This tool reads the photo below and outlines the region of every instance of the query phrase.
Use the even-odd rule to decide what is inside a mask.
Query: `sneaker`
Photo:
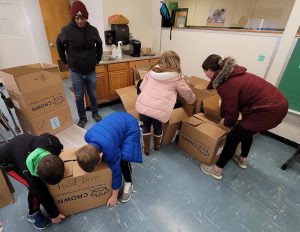
[[[93,113],[92,116],[96,122],[98,122],[102,120],[102,117],[97,113]]]
[[[77,125],[82,128],[84,128],[87,122],[87,121],[86,117],[85,119],[80,119]]]
[[[211,176],[218,180],[222,179],[222,175],[221,173],[217,173],[214,169],[213,166],[210,166],[205,164],[201,164],[200,167],[202,171],[206,174]]]
[[[132,182],[124,182],[123,192],[120,201],[121,199],[121,202],[125,203],[129,201],[130,199],[131,198],[133,185]]]
[[[31,215],[28,214],[26,217],[29,222],[31,222],[36,229],[43,229],[47,228],[50,224],[50,222],[49,218],[47,218],[40,212],[42,211],[38,211],[33,214]]]
[[[235,161],[236,161],[240,168],[245,169],[247,168],[247,159],[239,155],[236,155],[236,153],[233,157]]]

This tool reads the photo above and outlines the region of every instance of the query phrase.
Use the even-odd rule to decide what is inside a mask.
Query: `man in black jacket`
[[[43,134],[39,136],[36,136],[28,134],[23,134],[14,138],[0,147],[0,167],[4,169],[7,173],[26,186],[29,190],[28,196],[29,212],[27,216],[27,220],[33,223],[34,227],[38,229],[44,229],[50,224],[50,220],[43,215],[40,210],[40,204],[42,204],[51,219],[52,223],[60,223],[64,217],[64,215],[60,214],[50,194],[46,184],[56,184],[62,180],[64,175],[64,162],[58,157],[64,147],[55,136],[48,134]]]
[[[79,119],[78,126],[84,127],[87,121],[86,113],[84,105],[84,94],[86,88],[91,104],[92,116],[97,123],[101,118],[98,112],[98,107],[96,95],[96,77],[95,66],[101,61],[103,50],[102,45],[102,41],[96,28],[87,22],[88,16],[88,12],[84,4],[80,1],[76,1],[72,3],[71,14],[72,19],[69,24],[62,28],[56,42],[59,55],[62,61],[69,66],[71,79],[74,90]]]

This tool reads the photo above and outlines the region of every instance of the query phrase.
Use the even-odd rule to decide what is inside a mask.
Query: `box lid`
[[[178,108],[173,110],[171,116],[169,120],[169,124],[174,124],[180,122],[184,119],[189,117],[189,116],[183,108]]]
[[[206,80],[199,77],[193,76],[189,78],[189,85],[195,87],[203,89],[206,89],[209,83],[210,82]]]
[[[16,76],[22,75],[30,73],[35,72],[42,70],[45,70],[54,68],[58,68],[58,66],[54,64],[36,63],[37,64],[32,64],[28,65],[20,66],[4,69],[0,70],[11,75]]]
[[[137,90],[135,86],[133,85],[134,86],[129,86],[124,88],[118,89],[116,91],[120,97],[124,107],[127,112],[135,116],[136,118],[138,115],[138,114],[135,109],[135,106],[137,98]]]
[[[211,109],[218,110],[220,109],[221,99],[219,95],[216,95],[209,97],[203,100],[203,107],[209,108]]]
[[[196,126],[197,126],[201,124],[206,122],[193,116],[191,117],[190,117],[186,119],[184,119],[184,123],[185,122],[195,127]]]
[[[217,126],[210,123],[202,123],[195,128],[203,132],[210,137],[215,139],[219,139],[223,137],[226,133],[227,135],[227,131]]]
[[[223,137],[228,131],[227,129],[222,127],[206,118],[205,117],[202,113],[200,113],[193,115],[193,116],[186,119],[183,121],[194,127],[198,130],[201,131],[210,137],[217,139],[219,139]]]

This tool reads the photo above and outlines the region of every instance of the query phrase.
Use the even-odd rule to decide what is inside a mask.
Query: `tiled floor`
[[[134,187],[135,191],[131,201],[126,204],[121,204],[114,208],[110,208],[105,206],[87,211],[67,218],[62,224],[50,226],[46,231],[78,231],[82,232],[105,231],[167,232],[180,231],[198,231],[212,232],[216,231],[231,232],[277,232],[281,231],[298,232],[300,227],[300,163],[295,161],[285,172],[279,168],[293,152],[293,148],[267,137],[259,135],[255,140],[249,157],[250,163],[248,169],[242,170],[233,161],[229,162],[224,171],[224,179],[220,181],[215,180],[203,174],[199,168],[199,163],[185,154],[174,144],[163,146],[160,151],[152,151],[150,157],[144,157],[144,164],[133,164]],[[27,190],[18,183],[12,182],[16,189],[14,196],[16,201],[13,205],[0,209],[0,221],[4,223],[6,232],[36,231],[26,220],[25,216],[27,212]],[[103,117],[114,111],[123,110],[123,106],[120,103],[100,108],[99,112]],[[70,99],[74,122],[78,120],[74,101]],[[90,113],[88,128],[93,124]],[[66,86],[70,85],[69,81],[65,81]]]

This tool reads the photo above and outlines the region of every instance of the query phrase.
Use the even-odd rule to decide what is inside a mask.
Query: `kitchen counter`
[[[109,60],[107,61],[103,60],[102,59],[98,65],[102,65],[109,64],[125,62],[138,61],[142,60],[151,59],[160,58],[160,55],[158,54],[154,54],[156,55],[147,56],[147,55],[145,56],[135,57],[127,55],[122,55],[122,58],[121,59]],[[105,57],[104,55],[103,57]]]

